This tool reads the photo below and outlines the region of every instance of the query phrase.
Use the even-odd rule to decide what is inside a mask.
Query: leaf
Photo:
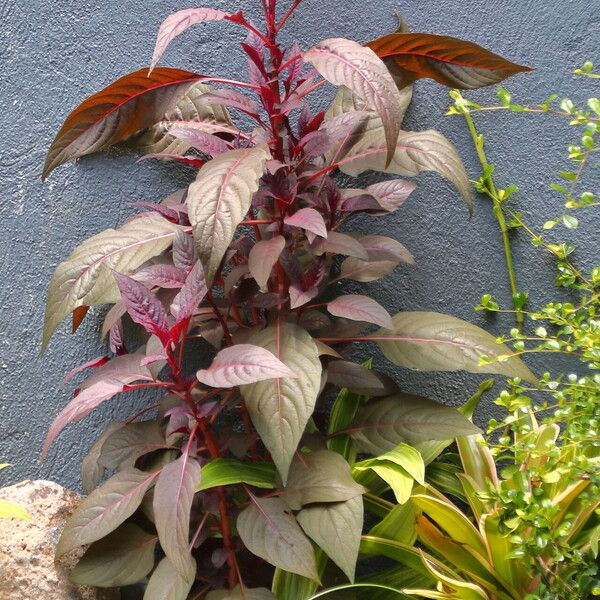
[[[409,500],[413,486],[413,479],[421,484],[425,484],[425,466],[419,452],[407,444],[399,444],[396,448],[378,457],[362,461],[355,465],[354,469],[360,475],[362,471],[371,470],[387,483],[395,494],[398,504],[404,504]],[[356,480],[361,481],[360,476]]]
[[[394,381],[387,376],[349,361],[339,360],[335,360],[328,363],[327,368],[327,382],[342,388],[346,388],[356,393],[371,397],[375,397],[388,395],[397,391],[397,387]]]
[[[192,235],[190,235],[180,230],[179,229],[173,239],[172,252],[173,263],[176,267],[188,271],[197,263],[197,257]]]
[[[201,123],[207,127],[212,127],[212,131],[205,131],[203,135],[211,135],[221,126],[229,129],[233,127],[228,113],[225,107],[205,101],[205,95],[214,90],[211,86],[197,82],[186,92],[177,103],[175,107],[164,115],[161,120],[147,129],[139,135],[127,141],[126,145],[134,148],[144,154],[152,153],[183,154],[195,143],[187,140],[200,130],[192,130],[188,125],[192,123]],[[208,145],[204,150],[217,151],[220,144],[201,136],[194,136],[194,142],[201,142]],[[174,136],[170,131],[177,128],[178,137]],[[227,148],[226,144],[221,140],[222,144]]]
[[[276,487],[275,482],[275,469],[273,463],[263,462],[256,462],[248,463],[241,460],[221,458],[217,458],[209,462],[202,467],[200,483],[196,491],[201,491],[215,487],[245,483],[254,487],[266,489],[273,489]]]
[[[393,156],[403,111],[402,97],[386,67],[373,51],[353,41],[340,38],[332,38],[323,41],[303,54],[303,60],[312,64],[323,77],[335,85],[343,85],[347,87],[379,114],[382,120],[387,144],[387,155],[383,162],[388,165]]]
[[[393,316],[393,330],[383,329],[375,333],[376,341],[386,357],[397,365],[416,370],[439,371],[449,371],[462,370],[474,373],[495,373],[511,377],[519,377],[526,381],[533,382],[538,381],[527,366],[517,357],[512,357],[505,360],[480,365],[480,359],[485,356],[491,359],[509,355],[511,351],[505,346],[497,343],[493,336],[476,326],[452,316],[431,312],[414,312],[406,311]]]
[[[147,214],[129,221],[118,229],[108,229],[87,240],[77,247],[66,260],[59,264],[54,273],[49,287],[44,326],[42,349],[46,348],[52,334],[60,322],[78,306],[108,303],[116,303],[119,299],[119,291],[111,271],[130,273],[152,258],[159,255],[168,248],[177,232],[183,230],[180,226],[173,224],[156,214]]]
[[[126,522],[113,532],[90,546],[70,573],[70,580],[77,585],[84,585],[107,588],[130,585],[143,579],[153,569],[157,536],[149,534],[135,524]]]
[[[115,469],[124,463],[134,463],[136,459],[145,454],[170,447],[165,440],[165,436],[158,422],[154,420],[126,424],[118,423],[119,427],[105,438],[98,459],[99,464],[108,469]]]
[[[414,264],[414,259],[410,252],[400,243],[386,236],[368,235],[358,239],[368,256],[368,260],[363,260],[352,257],[347,258],[341,265],[339,278],[355,280],[361,282],[369,282],[380,278],[392,272],[400,262],[407,264]]]
[[[176,124],[168,129],[169,135],[186,144],[188,147],[192,147],[202,153],[212,157],[215,157],[230,150],[226,142],[215,135],[199,129],[193,129],[189,127],[178,127]],[[160,157],[161,153],[154,156]],[[208,94],[204,94],[206,97]]]
[[[363,295],[354,294],[340,296],[327,304],[327,309],[329,313],[335,316],[357,321],[364,321],[368,323],[372,323],[388,329],[393,327],[392,319],[387,310],[377,302],[369,297]]]
[[[403,179],[392,179],[376,183],[369,186],[365,190],[355,189],[341,189],[343,200],[342,211],[347,212],[357,210],[364,210],[368,209],[375,214],[385,214],[397,210],[406,200],[416,187],[416,185]]]
[[[297,515],[298,522],[307,535],[338,565],[352,583],[353,581],[360,543],[363,521],[363,496],[359,495],[344,502],[310,506],[302,509]]]
[[[398,394],[386,398],[368,403],[359,409],[353,425],[348,431],[361,450],[375,454],[392,450],[402,441],[411,444],[431,440],[443,440],[452,439],[460,435],[469,435],[480,432],[478,428],[456,410],[419,396],[404,394]]]
[[[301,228],[318,236],[326,238],[328,234],[326,225],[321,214],[313,208],[308,207],[306,208],[302,208],[290,216],[286,216],[283,222],[287,225]]]
[[[150,72],[154,69],[170,42],[177,36],[193,25],[209,21],[221,20],[231,15],[222,11],[210,8],[192,8],[175,12],[170,15],[161,23],[152,57]]]
[[[83,321],[89,310],[89,306],[81,306],[77,308],[72,312],[72,322],[71,333],[76,333],[76,332]]]
[[[186,271],[173,265],[165,264],[153,264],[140,269],[132,276],[135,280],[149,287],[157,286],[162,288],[171,289],[180,289],[184,284],[186,277]]]
[[[199,172],[195,182],[190,185],[187,200],[190,221],[193,227],[194,237],[199,257],[204,267],[207,285],[211,284],[229,244],[232,240],[236,227],[240,223],[250,207],[252,196],[258,188],[259,181],[263,173],[265,163],[269,155],[264,146],[231,151],[223,154],[207,163]]]
[[[247,96],[232,89],[219,89],[213,91],[206,95],[205,100],[210,103],[235,108],[243,112],[252,116],[258,116],[259,111],[258,104]]]
[[[252,420],[263,442],[271,454],[284,482],[294,453],[310,416],[313,412],[321,381],[321,365],[316,345],[310,335],[298,326],[288,323],[277,323],[251,336],[248,341],[253,344],[269,350],[298,377],[274,379],[242,386],[240,390],[246,402]]]
[[[369,256],[359,241],[349,235],[330,230],[328,234],[327,239],[319,240],[314,244],[314,250],[316,254],[328,253],[339,254],[360,259],[366,260]]]
[[[23,520],[30,520],[32,517],[27,510],[16,504],[0,498],[0,518],[13,518]]]
[[[432,171],[447,179],[455,186],[471,211],[472,207],[472,198],[470,181],[458,152],[447,138],[435,130],[428,130],[416,132],[400,132],[397,141],[391,163],[386,163],[387,148],[384,142],[383,131],[378,125],[378,117],[369,129],[336,163],[339,169],[345,174],[356,177],[368,170],[390,173],[403,176],[416,176],[423,171]]]
[[[209,592],[205,600],[276,600],[276,598],[267,588],[241,588],[239,584],[230,590],[217,590]]]
[[[179,458],[165,466],[160,473],[154,490],[153,507],[156,527],[161,547],[172,565],[183,577],[189,569],[189,541],[190,513],[197,486],[200,480],[201,468],[198,461],[189,456],[189,449],[186,449]]]
[[[286,486],[282,493],[281,497],[291,509],[298,510],[309,504],[323,502],[336,502],[348,500],[362,494],[365,490],[362,486],[356,483],[352,477],[350,466],[340,454],[325,449],[296,456],[291,465]]]
[[[115,272],[113,273],[121,294],[121,299],[129,315],[134,322],[140,324],[149,333],[155,335],[166,342],[168,325],[166,312],[162,303],[147,287],[131,278],[127,276]]]
[[[202,264],[197,261],[186,278],[185,282],[179,293],[175,297],[170,307],[170,311],[178,323],[179,323],[191,318],[208,291],[204,275]]]
[[[144,594],[144,600],[186,600],[194,582],[196,570],[196,563],[194,559],[191,555],[186,555],[186,571],[185,576],[178,572],[166,557],[162,559],[153,573],[149,581]]]
[[[272,270],[285,246],[286,242],[284,237],[280,235],[276,235],[270,239],[259,241],[254,245],[250,251],[248,262],[248,267],[250,272],[258,284],[261,291],[267,291],[267,283],[270,277]]]
[[[174,108],[180,99],[202,76],[183,70],[162,67],[154,70],[151,75],[145,68],[124,76],[97,93],[88,98],[70,113],[51,145],[44,166],[42,178],[46,178],[54,168],[72,159],[103,150],[160,121],[167,112]]]
[[[56,549],[56,555],[59,557],[78,547],[97,541],[112,532],[137,510],[147,490],[153,485],[159,472],[149,473],[132,469],[117,473],[83,500],[68,520],[63,530]]]
[[[424,77],[431,78],[442,84],[453,88],[472,89],[497,83],[516,73],[531,71],[531,68],[513,63],[471,42],[448,36],[420,33],[391,33],[366,44],[381,58],[391,60],[402,73],[402,84],[406,85]]]
[[[250,344],[236,344],[220,351],[215,357],[209,369],[199,370],[196,375],[200,382],[215,388],[229,388],[282,377],[295,378],[295,374],[270,351],[258,346]]]
[[[237,521],[237,529],[244,544],[249,551],[277,567],[318,581],[313,547],[300,528],[293,515],[289,513],[285,503],[280,498],[260,498],[252,497],[250,505],[239,514]]]
[[[104,466],[100,464],[100,455],[104,443],[111,434],[125,425],[123,422],[113,422],[103,432],[92,445],[80,465],[82,487],[85,494],[89,495],[98,484],[102,477],[105,470]]]

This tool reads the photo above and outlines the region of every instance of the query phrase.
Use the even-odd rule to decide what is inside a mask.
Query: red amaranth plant
[[[302,1],[295,0],[279,19],[275,0],[263,0],[264,22],[260,29],[239,13],[203,8],[178,11],[162,23],[151,66],[125,76],[90,98],[71,113],[49,149],[44,178],[58,165],[122,142],[141,150],[145,157],[179,161],[199,169],[193,183],[157,204],[137,203],[143,210],[118,228],[99,233],[80,245],[56,270],[50,285],[43,340],[44,348],[58,324],[71,313],[75,330],[91,305],[112,304],[103,324],[112,356],[95,359],[69,373],[90,372],[52,424],[43,449],[44,455],[62,429],[118,394],[146,388],[160,393],[154,402],[124,423],[113,423],[92,446],[81,468],[87,497],[67,523],[57,550],[59,556],[81,545],[92,544],[72,573],[75,582],[105,587],[124,586],[148,579],[144,598],[267,598],[275,567],[279,582],[292,573],[308,579],[314,591],[328,556],[353,581],[363,519],[363,487],[353,479],[350,466],[356,453],[473,433],[473,425],[457,411],[423,398],[401,394],[390,377],[348,361],[352,342],[375,342],[393,363],[410,369],[492,372],[529,379],[532,374],[517,357],[480,365],[481,356],[497,357],[509,352],[483,330],[451,316],[428,312],[403,312],[392,317],[377,301],[361,294],[335,294],[339,280],[367,282],[382,278],[400,264],[414,263],[411,253],[394,238],[348,232],[347,225],[356,214],[385,215],[399,208],[416,186],[404,179],[388,178],[364,189],[340,187],[333,178],[336,170],[353,177],[370,170],[408,177],[432,170],[451,182],[470,207],[470,182],[454,146],[437,131],[407,132],[399,129],[416,79],[427,76],[454,87],[480,87],[525,69],[468,42],[437,35],[406,33],[406,28],[365,45],[339,38],[325,40],[308,50],[281,47],[277,35]],[[241,46],[248,58],[248,82],[155,66],[171,40],[193,24],[216,20],[227,21],[248,30]],[[336,386],[375,398],[359,409],[359,402],[339,403],[327,426],[328,398]],[[329,81],[340,88],[326,112],[312,112],[308,100],[312,92]],[[123,322],[130,319],[145,332],[146,342],[136,349],[124,337]],[[254,120],[254,130],[242,130],[230,115],[230,109]],[[199,369],[209,345],[216,353],[208,367]],[[202,353],[187,343],[196,338],[206,342]],[[240,429],[231,428],[231,416],[239,419]],[[196,366],[193,375],[184,366],[184,360]],[[97,487],[107,470],[115,473]],[[156,544],[162,557],[155,567]],[[277,594],[290,593],[280,583]]]

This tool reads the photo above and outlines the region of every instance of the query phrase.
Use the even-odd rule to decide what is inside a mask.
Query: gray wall
[[[1,90],[4,139],[0,147],[1,215],[0,366],[0,458],[16,465],[0,481],[47,477],[77,488],[79,463],[87,446],[108,420],[130,413],[144,399],[117,398],[80,423],[69,427],[55,444],[45,465],[39,470],[36,459],[48,424],[68,399],[70,390],[60,390],[59,382],[66,371],[103,351],[98,338],[99,308],[74,337],[62,326],[44,357],[38,357],[46,289],[54,267],[82,240],[105,228],[117,226],[131,212],[128,202],[160,199],[190,178],[190,171],[147,162],[137,165],[132,155],[89,158],[58,169],[44,186],[39,179],[46,149],[69,111],[87,96],[123,74],[148,63],[159,23],[170,12],[190,5],[172,0],[109,0],[102,2],[63,0],[4,0],[0,5]],[[543,101],[551,92],[572,93],[574,101],[592,95],[592,81],[578,82],[570,72],[586,59],[598,59],[598,3],[587,0],[370,0],[307,0],[289,24],[288,36],[303,38],[304,48],[325,37],[346,36],[365,42],[395,28],[394,9],[401,8],[413,30],[449,34],[473,40],[515,61],[535,66],[537,70],[507,83],[515,97]],[[471,222],[453,190],[437,177],[424,175],[407,205],[386,220],[361,220],[361,229],[394,235],[412,249],[418,266],[399,269],[393,276],[367,287],[393,312],[405,309],[427,309],[448,312],[500,332],[512,326],[512,319],[488,321],[471,309],[484,291],[509,301],[499,232],[486,202],[479,198]],[[500,185],[517,182],[522,188],[514,203],[534,226],[560,211],[560,198],[547,191],[546,184],[563,165],[567,123],[547,117],[493,114],[476,118],[488,138]],[[162,64],[244,78],[239,67],[228,64],[242,55],[236,46],[241,31],[230,23],[197,27],[171,44]],[[462,117],[443,117],[449,100],[443,87],[420,81],[404,127],[410,129],[438,128],[461,148],[468,170],[475,177],[478,165]],[[406,390],[423,392],[440,401],[457,404],[466,399],[480,378],[461,374],[419,374],[398,370],[396,374]],[[552,262],[519,235],[514,245],[520,280],[536,305],[547,299],[552,287]],[[579,258],[594,253],[591,223],[576,232]],[[259,21],[259,0],[240,0],[249,16]],[[494,101],[493,89],[470,94],[481,101]],[[229,10],[234,2],[214,0],[211,5]]]

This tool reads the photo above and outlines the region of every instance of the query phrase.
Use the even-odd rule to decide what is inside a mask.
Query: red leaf
[[[77,330],[81,324],[85,317],[89,309],[89,306],[83,305],[73,310],[72,315],[72,333],[74,334]]]
[[[534,70],[529,67],[511,62],[474,43],[448,36],[420,33],[391,33],[366,44],[385,62],[390,61],[395,75],[400,75],[402,88],[420,78],[431,78],[444,85],[457,88],[471,89],[497,83],[514,74]]]
[[[188,71],[169,68],[157,68],[148,76],[148,70],[144,68],[124,76],[90,97],[70,113],[51,145],[44,166],[42,178],[45,179],[54,168],[74,158],[102,150],[158,122],[170,111],[193,84],[201,79],[200,75]]]
[[[188,275],[184,284],[180,291],[174,299],[170,308],[171,312],[178,323],[190,318],[208,291],[201,262],[198,260]]]

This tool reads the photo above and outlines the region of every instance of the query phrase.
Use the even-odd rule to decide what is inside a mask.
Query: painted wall
[[[71,389],[59,388],[64,372],[104,351],[97,334],[102,310],[95,310],[75,337],[63,325],[43,358],[38,355],[46,289],[54,267],[82,240],[103,229],[120,224],[131,212],[129,202],[160,199],[190,179],[190,171],[148,162],[136,164],[133,155],[94,157],[58,169],[44,186],[39,179],[46,149],[69,111],[84,98],[123,74],[148,64],[159,24],[168,13],[191,5],[173,0],[15,0],[0,2],[0,85],[4,139],[0,145],[1,203],[0,276],[0,458],[16,465],[3,478],[52,478],[71,487],[78,487],[78,466],[86,448],[108,420],[128,415],[145,400],[119,397],[63,433],[40,470],[37,465],[38,452],[49,422],[67,401]],[[286,30],[290,38],[303,38],[304,48],[325,37],[344,36],[365,42],[395,28],[394,10],[399,7],[414,30],[449,34],[476,41],[515,61],[535,66],[537,70],[507,83],[515,98],[541,102],[552,92],[568,94],[578,85],[574,100],[592,95],[592,82],[575,81],[571,71],[587,59],[598,59],[599,10],[593,16],[590,0],[376,0],[306,0]],[[426,174],[418,179],[419,187],[402,209],[387,219],[359,221],[361,230],[396,236],[416,255],[417,267],[401,268],[382,282],[369,284],[369,291],[393,312],[409,308],[448,312],[499,332],[510,328],[512,319],[487,319],[471,310],[482,294],[489,291],[509,302],[499,232],[486,202],[479,198],[472,221],[452,188],[435,176]],[[560,198],[547,191],[547,183],[564,163],[566,123],[550,117],[494,114],[478,117],[477,122],[486,135],[500,185],[516,182],[522,188],[514,203],[534,226],[560,211]],[[241,30],[228,23],[195,28],[172,44],[162,63],[196,71],[244,78],[241,68],[229,64],[242,56],[236,45]],[[405,123],[405,129],[439,128],[461,149],[468,170],[475,177],[478,165],[462,117],[443,117],[449,102],[445,88],[420,81]],[[457,405],[469,395],[480,377],[457,374],[423,374],[397,370],[396,375],[406,391],[419,391],[441,401]],[[545,301],[553,281],[551,261],[520,237],[514,242],[520,280],[536,305]],[[595,253],[592,222],[577,231],[578,257]],[[254,20],[259,20],[259,0],[236,1]],[[472,93],[471,98],[493,102],[493,89]],[[212,6],[230,10],[234,2],[213,0]],[[535,368],[546,369],[550,364],[537,362]]]

